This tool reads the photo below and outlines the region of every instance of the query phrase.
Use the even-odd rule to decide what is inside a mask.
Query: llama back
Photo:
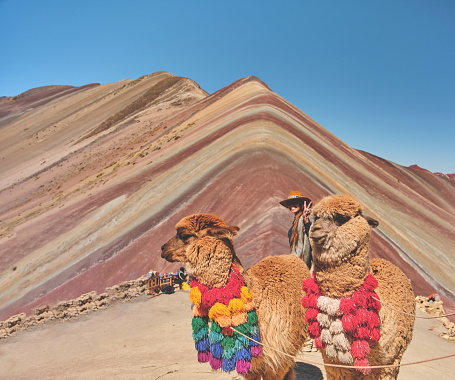
[[[248,282],[252,291],[258,317],[261,340],[263,344],[264,366],[271,367],[274,371],[279,372],[283,364],[294,360],[275,351],[266,347],[272,346],[291,355],[297,355],[307,336],[307,326],[305,320],[305,310],[301,305],[301,299],[303,295],[302,284],[304,279],[311,277],[309,270],[302,260],[293,255],[284,255],[265,258],[247,270]]]
[[[386,352],[394,356],[390,351],[397,353],[401,352],[401,357],[412,338],[415,317],[404,314],[405,313],[415,315],[415,299],[411,284],[405,274],[396,266],[386,260],[377,258],[370,261],[373,274],[378,281],[378,288],[375,290],[383,304],[379,313],[382,325],[382,336],[387,336],[387,340],[380,340],[381,345]],[[401,311],[393,310],[385,305],[390,305],[390,306]]]

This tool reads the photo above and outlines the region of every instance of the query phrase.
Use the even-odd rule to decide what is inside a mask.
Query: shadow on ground
[[[321,370],[317,367],[313,365],[304,363],[296,363],[295,367],[294,367],[296,375],[295,380],[323,380],[323,374]]]

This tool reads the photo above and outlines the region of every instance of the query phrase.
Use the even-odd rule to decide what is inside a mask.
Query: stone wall
[[[433,301],[429,301],[428,297],[420,296],[416,296],[416,307],[428,314],[432,316],[441,316],[437,320],[441,321],[443,326],[447,330],[440,333],[439,336],[447,340],[455,342],[455,323],[451,322],[447,317],[442,317],[446,314],[443,307],[443,302],[437,298]]]
[[[51,306],[47,305],[38,307],[34,310],[33,314],[28,316],[24,313],[19,314],[12,316],[4,321],[0,321],[0,340],[12,335],[19,331],[25,331],[36,325],[56,320],[64,321],[68,321],[78,316],[101,309],[105,308],[117,302],[125,302],[144,294],[147,293],[147,276],[143,276],[138,279],[124,282],[120,284],[107,288],[104,293],[100,294],[93,292],[86,293],[75,299],[66,301],[62,301],[55,305]]]

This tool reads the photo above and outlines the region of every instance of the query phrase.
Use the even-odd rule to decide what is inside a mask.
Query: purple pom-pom
[[[241,375],[245,375],[250,371],[251,367],[252,367],[250,362],[244,360],[240,360],[236,362],[236,369],[237,373]]]

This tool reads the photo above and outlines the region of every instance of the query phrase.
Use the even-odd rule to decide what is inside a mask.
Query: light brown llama
[[[183,262],[193,277],[190,298],[195,305],[193,309],[193,331],[199,362],[210,362],[213,369],[233,370],[231,359],[226,345],[224,351],[227,357],[221,366],[215,340],[221,335],[214,333],[216,327],[226,335],[232,334],[230,327],[237,329],[249,325],[251,316],[254,325],[254,315],[257,315],[257,324],[263,353],[248,358],[250,365],[238,360],[235,369],[247,379],[267,380],[294,379],[294,360],[276,350],[292,355],[297,355],[307,336],[304,312],[300,300],[304,294],[302,290],[302,281],[311,275],[303,261],[292,255],[275,256],[265,258],[247,270],[244,269],[234,250],[232,240],[240,228],[227,225],[220,219],[210,214],[195,214],[182,219],[176,226],[177,234],[162,246],[161,256],[171,262]],[[245,301],[245,307],[248,312],[248,324],[242,325],[241,314],[236,312],[229,301],[229,312],[226,307],[228,301],[222,299],[228,289],[232,290],[232,282],[244,281],[241,298]],[[199,325],[212,316],[209,335],[210,349],[204,346],[204,329]],[[212,302],[210,312],[204,311],[204,303],[214,293],[217,303]],[[248,303],[248,297],[244,298],[247,292],[254,303]],[[257,348],[250,347],[250,352],[257,352]],[[233,336],[236,340],[240,335],[234,332]],[[247,345],[252,343],[246,340]]]
[[[325,363],[360,366],[379,366],[399,364],[404,353],[412,338],[415,317],[398,312],[379,303],[375,298],[405,313],[415,315],[415,305],[414,296],[410,282],[401,270],[384,259],[370,259],[369,253],[370,231],[379,224],[374,219],[362,216],[362,207],[356,200],[344,195],[332,195],[324,198],[316,204],[312,212],[314,221],[309,233],[314,256],[314,278],[303,282],[307,294],[302,300],[303,306],[309,306],[306,316],[310,335],[315,337],[315,342],[319,347]],[[380,369],[368,368],[346,369],[342,368],[326,367],[327,379],[396,379],[399,372],[399,367],[393,367]]]

